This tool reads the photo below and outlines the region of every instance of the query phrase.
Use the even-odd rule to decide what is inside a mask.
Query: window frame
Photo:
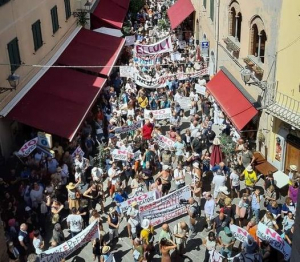
[[[10,41],[7,45],[9,59],[11,70],[12,74],[13,73],[19,68],[21,64],[20,51],[18,42],[18,38],[16,37]]]
[[[33,24],[32,25],[33,40],[34,46],[34,50],[36,51],[43,46],[43,40],[42,36],[41,23],[40,19]]]
[[[70,0],[64,0],[65,7],[65,11],[66,19],[67,20],[70,18],[72,14],[71,9],[71,5]]]
[[[207,0],[203,0],[203,5],[206,10],[207,8]]]
[[[53,35],[59,30],[59,22],[57,9],[57,5],[55,5],[51,10],[51,19],[52,23]]]

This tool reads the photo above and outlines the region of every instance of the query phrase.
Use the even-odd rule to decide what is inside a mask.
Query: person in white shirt
[[[110,185],[109,186],[110,197],[112,197],[115,191],[115,185],[116,185],[118,181],[120,176],[120,172],[117,168],[117,167],[116,163],[112,163],[112,167],[108,170],[109,182]]]
[[[71,211],[72,212],[67,218],[67,222],[68,228],[69,228],[71,232],[71,236],[72,238],[78,234],[78,233],[82,231],[83,224],[83,220],[81,216],[82,215],[77,214],[77,210],[74,206]]]
[[[211,221],[214,217],[215,202],[210,192],[204,192],[203,194],[206,200],[204,207],[204,211],[206,219],[208,226],[207,231],[210,231],[211,229]]]
[[[214,176],[212,183],[213,185],[214,183],[214,191],[213,195],[215,199],[217,199],[219,191],[219,188],[223,186],[225,186],[225,185],[227,178],[222,172],[219,168]]]
[[[233,198],[234,192],[236,192],[238,198],[240,198],[240,179],[236,169],[233,169],[231,174],[230,175],[231,194],[232,200]]]
[[[33,186],[33,188],[30,192],[30,196],[32,204],[33,209],[34,208],[38,208],[38,205],[41,204],[41,203],[43,199],[43,187],[39,185],[39,184],[35,182]]]
[[[101,182],[102,177],[103,173],[103,170],[102,169],[97,167],[93,167],[93,169],[91,171],[92,180],[97,183]]]
[[[39,255],[43,252],[44,245],[44,241],[41,235],[40,234],[39,230],[34,230],[33,234],[34,236],[33,241],[33,245],[35,249],[35,252],[38,256]]]
[[[200,135],[201,134],[197,134],[201,131],[201,125],[197,122],[199,121],[194,120],[196,121],[193,121],[193,124],[192,122],[189,128],[191,132],[191,137],[196,137]]]
[[[79,154],[76,154],[76,156],[74,162],[75,170],[76,170],[80,169],[82,173],[82,182],[84,186],[86,182],[86,180],[85,173],[89,166],[89,161],[88,159],[83,157]]]
[[[176,189],[179,189],[185,186],[185,169],[182,168],[182,164],[178,164],[176,169],[174,171],[174,176],[176,187]]]

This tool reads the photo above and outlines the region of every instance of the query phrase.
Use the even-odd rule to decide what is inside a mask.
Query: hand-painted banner
[[[121,78],[122,77],[133,78],[134,76],[134,67],[130,66],[120,66],[119,69]]]
[[[140,86],[147,88],[154,88],[152,89],[158,88],[165,87],[167,80],[171,79],[172,77],[176,76],[178,80],[184,80],[189,78],[194,78],[202,76],[208,74],[208,68],[205,68],[190,74],[180,73],[170,75],[162,76],[158,78],[152,78],[146,79],[148,78],[143,77],[136,73],[135,76],[135,83]]]
[[[22,146],[18,152],[18,155],[21,157],[26,157],[34,151],[34,150],[37,146],[38,141],[38,137],[35,138],[28,141]]]
[[[180,216],[187,213],[186,206],[179,203],[181,198],[187,200],[190,198],[191,194],[190,186],[186,186],[182,188],[174,191],[163,197],[146,204],[139,206],[139,209],[141,221],[146,218],[150,220],[152,225],[155,226]]]
[[[175,142],[169,138],[165,136],[156,134],[154,134],[153,138],[155,143],[157,143],[159,147],[163,148],[167,150],[173,150],[174,148],[174,146]]]
[[[234,237],[238,240],[242,242],[243,242],[248,238],[246,237],[250,234],[246,230],[233,224],[230,224],[230,229]]]
[[[126,150],[113,149],[112,151],[111,149],[111,153],[113,160],[119,160],[126,161],[130,158],[134,157],[134,154],[133,154]]]
[[[122,213],[128,212],[127,211],[128,209],[131,204],[136,201],[137,202],[139,206],[149,203],[155,200],[156,198],[156,196],[155,191],[149,191],[149,192],[141,194],[142,195],[136,196],[131,198],[126,201],[120,203],[120,208]]]
[[[183,109],[185,110],[190,109],[191,103],[191,99],[188,97],[181,97],[177,99],[176,102],[178,102],[182,110]]]
[[[198,93],[202,95],[206,95],[206,86],[198,84],[195,84],[195,89],[197,94]]]
[[[288,261],[290,257],[291,253],[291,246],[283,239],[281,237],[276,231],[267,227],[267,226],[260,222],[258,225],[257,236],[262,240],[269,242],[270,245],[274,248],[281,252],[284,256],[285,261]]]
[[[218,251],[214,250],[210,251],[209,250],[210,258],[210,262],[221,262],[223,261],[225,257],[221,255]],[[236,256],[237,258],[240,254],[240,253],[238,254],[237,255],[233,257],[227,258],[227,261],[233,261]]]
[[[170,36],[154,44],[150,45],[146,45],[136,44],[134,48],[134,50],[136,54],[141,56],[143,55],[147,56],[148,55],[164,53],[173,51],[172,41]]]
[[[58,246],[48,250],[41,253],[40,258],[40,262],[59,262],[87,243],[96,238],[99,238],[99,233],[98,220],[95,220],[95,221],[82,231],[74,237],[69,240]]]
[[[115,133],[116,134],[120,134],[125,133],[136,130],[137,129],[141,128],[142,122],[142,120],[141,120],[137,122],[132,124],[133,125],[118,127],[114,129]]]
[[[82,157],[83,157],[85,153],[84,152],[79,145],[72,154],[72,158],[75,158],[77,154],[81,156]]]
[[[136,39],[135,35],[130,35],[132,36],[126,36],[125,39],[125,46],[127,46],[134,45],[136,40]]]
[[[156,59],[154,58],[150,59],[146,59],[141,57],[134,57],[133,61],[134,63],[139,65],[150,66],[155,65]]]
[[[149,110],[145,109],[144,111],[144,115],[145,119],[150,117],[149,114],[152,113],[154,118],[157,120],[165,119],[169,119],[171,116],[171,108],[164,108],[166,109],[153,110]]]

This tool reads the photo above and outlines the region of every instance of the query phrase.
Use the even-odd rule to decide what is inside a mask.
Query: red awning
[[[93,104],[106,80],[101,78],[69,69],[63,68],[50,68],[45,74],[22,99],[12,110],[8,115],[9,118],[44,131],[53,134],[72,140],[77,131],[87,114]]]
[[[215,99],[230,120],[238,130],[242,130],[245,126],[258,112],[245,96],[241,92],[227,76],[223,71],[219,71],[212,79],[211,81],[207,83],[207,87],[209,91]]]
[[[110,73],[120,53],[125,42],[125,39],[112,36],[91,31],[92,30],[81,29],[79,33],[75,37],[58,59],[56,63],[61,65],[78,66],[100,66],[98,67],[91,67],[81,68],[88,71],[95,72],[102,75],[108,76]]]
[[[174,29],[183,21],[194,11],[195,11],[194,7],[191,1],[192,0],[178,0],[175,4],[170,7],[167,11],[168,16],[171,24],[171,28]]]
[[[102,27],[106,27],[120,29],[122,28],[124,20],[128,10],[129,6],[130,0],[100,0],[100,1],[97,6],[93,13],[91,15],[91,27],[92,29],[96,29]]]

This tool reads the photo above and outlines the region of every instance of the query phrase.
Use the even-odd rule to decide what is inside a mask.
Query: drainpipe
[[[220,0],[217,0],[216,13],[216,20],[215,35],[216,47],[215,64],[214,73],[216,74],[218,68],[218,64],[219,48],[219,28],[220,12]]]

